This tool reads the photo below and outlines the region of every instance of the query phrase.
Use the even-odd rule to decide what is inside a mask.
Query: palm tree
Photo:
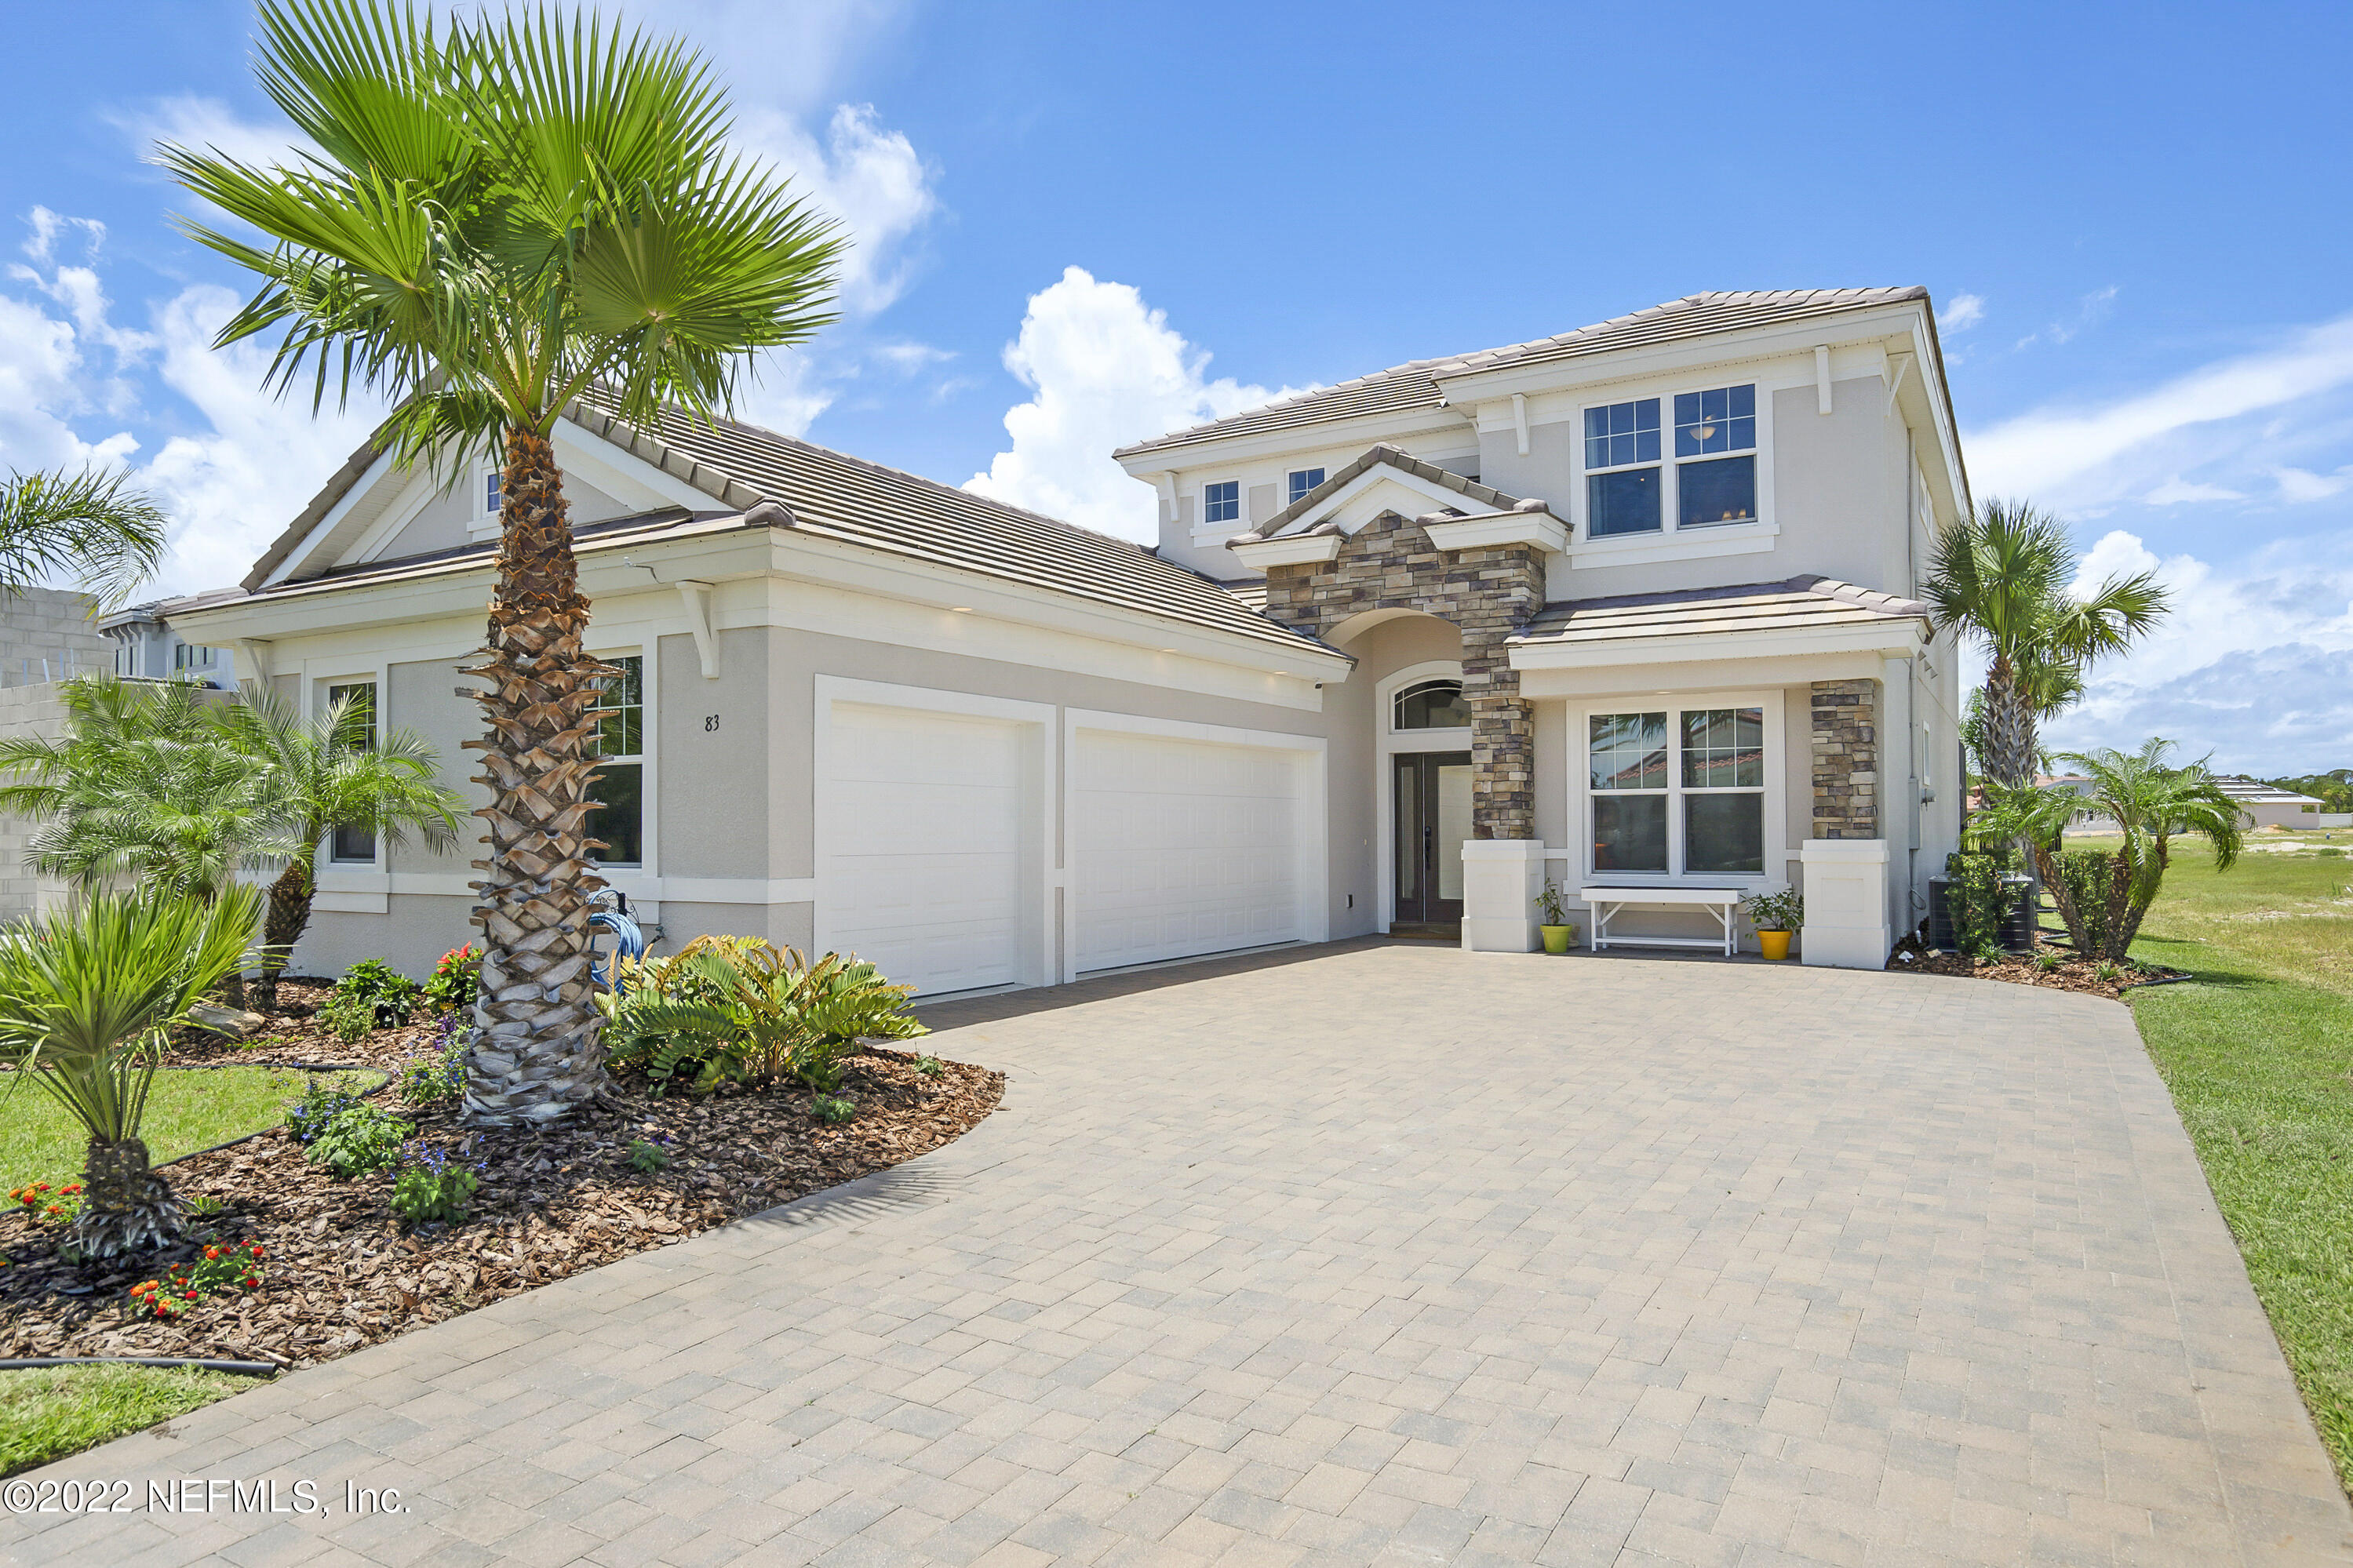
[[[159,568],[166,545],[166,523],[160,507],[120,474],[107,475],[87,468],[76,474],[63,471],[12,472],[0,485],[0,595],[18,595],[53,575],[68,575],[93,593],[102,606],[118,604]]]
[[[32,1083],[81,1123],[88,1139],[82,1205],[70,1237],[86,1256],[103,1258],[166,1243],[180,1235],[184,1213],[139,1135],[165,1030],[241,963],[262,901],[259,889],[236,885],[207,904],[156,887],[132,893],[100,893],[0,934],[0,1054],[16,1062],[8,1093]]]
[[[2178,767],[2168,764],[2173,743],[2152,738],[2135,754],[2110,749],[2060,753],[2053,760],[2079,769],[2093,785],[2087,796],[2064,784],[1993,788],[1988,828],[1999,834],[2022,836],[2031,846],[2037,871],[2052,896],[2078,953],[2122,963],[2168,868],[2172,839],[2187,835],[2204,837],[2213,848],[2218,869],[2228,870],[2242,848],[2242,807],[2220,785],[2202,761]],[[2124,840],[2118,848],[2061,850],[2061,835],[2075,815],[2089,805],[2118,822]]]
[[[271,377],[282,390],[309,372],[315,404],[367,384],[396,405],[379,437],[401,462],[453,463],[469,451],[502,448],[501,541],[480,677],[488,848],[475,917],[486,937],[467,1108],[479,1122],[554,1118],[593,1096],[604,1079],[588,964],[590,895],[602,885],[589,860],[596,683],[617,673],[584,651],[589,605],[580,590],[552,431],[568,406],[592,395],[627,421],[653,426],[673,405],[702,419],[725,405],[754,351],[805,341],[823,326],[842,239],[787,194],[785,181],[727,151],[731,109],[703,58],[684,46],[552,10],[448,21],[350,0],[275,0],[261,6],[258,73],[263,88],[320,151],[289,166],[253,167],[218,151],[159,150],[184,186],[267,237],[262,245],[192,223],[190,234],[261,277],[261,289],[217,337],[220,346],[282,328]]]
[[[277,979],[311,915],[318,851],[329,833],[339,826],[364,828],[396,846],[412,827],[437,851],[456,847],[463,802],[439,782],[437,754],[421,737],[401,729],[373,736],[371,717],[342,699],[319,719],[307,720],[272,688],[247,683],[240,702],[216,710],[217,723],[237,752],[262,763],[269,807],[287,830],[288,863],[270,885],[256,990],[263,1003],[275,1006]]]
[[[2098,658],[2121,651],[2150,629],[2169,607],[2169,595],[2150,573],[2108,578],[2086,599],[2070,593],[2077,569],[2077,556],[2063,523],[2028,505],[1994,500],[1941,531],[1925,594],[1940,628],[1958,627],[1984,637],[1989,652],[1982,723],[1980,761],[1990,782],[2014,788],[2032,783],[2037,757],[2036,721],[2080,698],[2084,668]]]

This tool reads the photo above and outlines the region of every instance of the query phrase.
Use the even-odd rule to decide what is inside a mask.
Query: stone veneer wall
[[[1879,837],[1877,712],[1880,682],[1866,679],[1813,682],[1810,690],[1811,726],[1812,837],[1821,839],[1873,839]]]
[[[1405,609],[1431,615],[1454,624],[1462,637],[1464,695],[1472,710],[1473,788],[1472,833],[1479,839],[1535,839],[1533,726],[1504,640],[1544,605],[1545,577],[1541,552],[1532,545],[1485,547],[1446,553],[1434,545],[1419,521],[1385,511],[1345,540],[1334,562],[1276,566],[1268,571],[1268,615],[1321,639],[1348,617],[1375,609]]]

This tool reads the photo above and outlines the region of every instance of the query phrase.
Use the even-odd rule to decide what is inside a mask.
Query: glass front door
[[[1468,752],[1398,753],[1394,759],[1395,862],[1397,895],[1393,923],[1404,925],[1452,925],[1461,920],[1462,842],[1470,837],[1472,811],[1472,758]]]

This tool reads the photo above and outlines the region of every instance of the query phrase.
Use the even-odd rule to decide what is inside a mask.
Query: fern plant
[[[729,1081],[764,1086],[787,1075],[821,1092],[839,1089],[848,1060],[865,1038],[907,1039],[929,1032],[902,1010],[913,988],[888,984],[871,963],[828,953],[812,964],[797,952],[752,938],[703,938],[664,963],[631,965],[616,977],[623,983],[602,999],[615,1060],[636,1063],[659,1082],[694,1068],[693,1089],[702,1093]]]

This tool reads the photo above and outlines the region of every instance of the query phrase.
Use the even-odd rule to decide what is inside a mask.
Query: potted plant
[[[1559,889],[1548,878],[1544,889],[1535,901],[1544,913],[1540,929],[1545,952],[1555,955],[1566,954],[1577,939],[1577,928],[1565,919]]]
[[[1755,894],[1744,899],[1741,905],[1755,930],[1762,955],[1768,960],[1787,960],[1792,933],[1803,925],[1803,896],[1793,888],[1778,892]]]

